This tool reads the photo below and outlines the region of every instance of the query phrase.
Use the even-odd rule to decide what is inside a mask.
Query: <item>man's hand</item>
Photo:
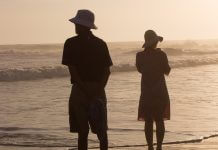
[[[104,91],[104,87],[101,86],[101,84],[93,82],[89,82],[91,83],[86,83],[84,84],[84,88],[85,92],[90,99],[94,99],[94,98],[102,96],[102,95]]]

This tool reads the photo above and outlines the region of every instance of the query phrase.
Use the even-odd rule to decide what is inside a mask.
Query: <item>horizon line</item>
[[[48,45],[59,44],[63,44],[65,43],[57,42],[42,42],[40,43],[3,43],[1,44],[0,42],[0,46],[15,45]],[[171,40],[173,39],[165,40],[164,41],[166,42],[173,41],[177,42],[175,41],[213,41],[218,40],[218,38],[213,38],[211,39],[177,39]],[[104,41],[107,43],[123,43],[138,42],[145,42],[143,41],[136,41],[132,40],[128,41],[129,40],[125,41]]]

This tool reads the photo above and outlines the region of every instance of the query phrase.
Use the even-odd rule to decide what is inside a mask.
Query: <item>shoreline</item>
[[[182,150],[180,149],[187,150],[213,150],[218,149],[218,135],[213,136],[187,142],[181,142],[177,143],[173,142],[165,143],[163,145],[163,149],[170,150]],[[42,150],[75,150],[78,148],[62,147],[32,147],[14,146],[0,146],[0,149],[3,150]],[[120,150],[141,150],[147,147],[146,145],[138,145],[132,146],[134,145],[130,145],[128,146],[113,146],[109,147],[109,149]],[[94,147],[92,148],[88,148],[90,149],[97,150],[100,148]]]

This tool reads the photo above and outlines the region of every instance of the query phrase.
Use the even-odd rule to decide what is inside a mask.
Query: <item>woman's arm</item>
[[[164,73],[164,74],[169,75],[170,71],[171,71],[171,67],[169,65],[168,59],[166,54],[163,52],[163,67],[164,71],[163,69]]]
[[[136,56],[136,67],[138,72],[141,73],[142,73],[141,68],[139,56],[139,53],[137,53]]]

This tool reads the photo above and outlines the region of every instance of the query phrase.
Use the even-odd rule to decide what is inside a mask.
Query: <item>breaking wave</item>
[[[20,81],[27,80],[45,79],[52,78],[56,78],[69,76],[69,73],[67,67],[63,66],[56,66],[54,67],[50,67],[30,68],[23,68],[19,69],[15,68],[7,69],[1,69],[0,72],[0,82]],[[197,59],[179,60],[175,61],[171,61],[170,64],[172,68],[191,67],[206,65],[214,64],[218,64],[218,58],[209,58],[199,59],[195,58]],[[122,64],[120,65],[116,65],[111,68],[111,71],[116,73],[123,72],[136,71],[136,68],[134,64]]]
[[[69,74],[69,73],[66,67],[58,66],[56,67],[47,67],[35,68],[31,68],[13,69],[6,69],[0,70],[0,81],[17,81],[28,80],[32,80],[48,78],[54,78],[68,76]]]

